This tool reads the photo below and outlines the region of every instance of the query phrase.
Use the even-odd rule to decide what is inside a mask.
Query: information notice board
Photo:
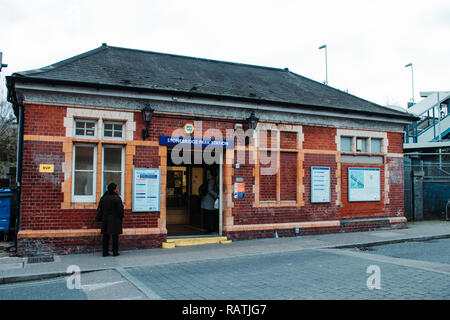
[[[330,167],[311,167],[311,203],[325,203],[330,202]]]
[[[160,190],[161,182],[161,173],[159,168],[133,168],[133,193],[132,212],[143,212],[160,211],[160,206],[161,194]]]
[[[348,201],[352,202],[363,201],[380,201],[380,168],[348,168]]]

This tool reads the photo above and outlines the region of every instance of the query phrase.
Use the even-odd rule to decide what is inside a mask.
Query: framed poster
[[[330,202],[330,167],[311,167],[311,203],[325,203]]]
[[[160,211],[160,206],[161,194],[160,190],[161,184],[161,173],[159,168],[133,168],[133,188],[132,211],[135,212],[141,212]]]
[[[380,201],[380,168],[348,168],[348,202],[369,201]]]

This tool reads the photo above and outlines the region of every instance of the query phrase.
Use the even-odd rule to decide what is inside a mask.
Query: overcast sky
[[[412,96],[411,69],[404,66],[412,61],[414,69],[415,100],[420,101],[419,91],[450,90],[450,0],[404,1],[317,1],[262,1],[229,0],[215,1],[177,0],[152,1],[99,1],[95,0],[57,1],[0,0],[0,49],[3,53],[3,62],[9,66],[1,71],[3,76],[16,72],[45,66],[95,48],[105,42],[109,45],[220,60],[283,68],[287,67],[294,72],[320,82],[325,81],[325,52],[317,48],[326,43],[328,50],[328,79],[329,85],[360,97],[383,105],[390,104],[405,107]]]

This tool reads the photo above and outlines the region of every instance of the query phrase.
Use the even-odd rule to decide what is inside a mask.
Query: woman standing
[[[112,244],[113,256],[119,256],[119,234],[122,234],[122,221],[124,214],[124,210],[122,201],[119,195],[119,191],[115,183],[108,184],[107,190],[100,200],[97,214],[96,221],[102,221],[101,232],[103,235],[103,256],[109,256],[109,240],[112,236]]]
[[[216,200],[219,196],[216,191],[216,183],[217,171],[213,168],[207,169],[207,187],[206,194],[202,197],[201,202],[201,208],[203,209],[204,217],[204,228],[210,233],[215,230],[214,221],[216,220],[215,217],[216,212],[215,203]]]

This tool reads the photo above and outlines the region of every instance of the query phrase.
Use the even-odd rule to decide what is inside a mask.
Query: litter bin
[[[3,235],[3,240],[5,240],[6,241],[8,236],[10,223],[11,203],[12,194],[11,190],[7,189],[0,189],[0,231]]]

